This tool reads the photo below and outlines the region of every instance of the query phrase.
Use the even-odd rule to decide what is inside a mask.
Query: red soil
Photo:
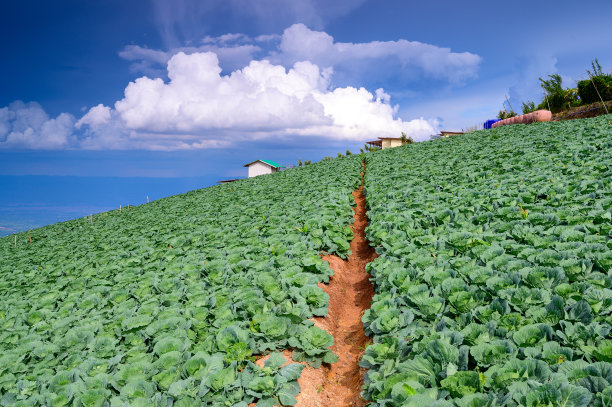
[[[364,332],[361,318],[365,310],[369,308],[374,292],[364,265],[378,257],[365,237],[365,228],[368,224],[363,186],[352,193],[356,203],[354,222],[351,226],[354,236],[350,246],[352,254],[347,260],[331,255],[326,255],[321,258],[329,263],[334,272],[328,284],[318,284],[330,296],[328,316],[313,319],[315,325],[329,332],[334,338],[334,344],[331,348],[339,357],[338,362],[316,369],[306,366],[299,381],[301,391],[298,397],[297,407],[349,406],[362,407],[368,404],[360,396],[365,370],[357,365],[369,340]],[[291,351],[287,350],[282,353],[289,363],[294,363],[291,359]],[[262,366],[267,357],[262,357],[256,363]]]

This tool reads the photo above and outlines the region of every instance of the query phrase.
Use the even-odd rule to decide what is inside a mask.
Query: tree
[[[301,160],[301,159],[298,158],[298,167],[303,165],[303,164]]]
[[[592,62],[591,64],[593,71],[587,70],[588,75],[591,77],[599,76],[603,76],[604,74],[600,65],[597,58],[595,58]]]
[[[409,144],[413,144],[414,142],[415,141],[411,138],[413,137],[407,137],[407,136],[403,131],[401,134],[401,144],[404,145]]]
[[[517,114],[513,111],[508,112],[505,110],[500,110],[497,116],[497,118],[502,120],[505,119],[513,117],[517,116],[515,115]]]
[[[588,78],[577,83],[578,88],[578,92],[580,99],[584,104],[588,104],[607,100],[612,100],[612,74],[604,73],[597,59],[596,59],[591,63],[593,71],[587,70]]]
[[[553,74],[548,76],[547,80],[540,78],[541,86],[545,92],[545,99],[539,107],[543,105],[546,106],[550,106],[551,112],[555,113],[578,104],[579,104],[578,97],[578,93],[576,88],[563,89],[561,76],[558,74]]]
[[[364,145],[365,152],[369,152],[376,151],[382,149],[378,146],[365,144]]]
[[[352,155],[352,152],[348,149],[347,148],[345,155],[347,156]]]
[[[533,112],[537,109],[534,102],[530,101],[526,101],[528,102],[522,102],[522,113],[525,114]]]

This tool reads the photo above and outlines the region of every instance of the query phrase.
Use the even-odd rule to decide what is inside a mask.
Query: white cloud
[[[323,68],[333,68],[336,79],[346,85],[355,85],[373,81],[375,77],[383,81],[388,78],[405,83],[425,78],[455,83],[459,83],[476,76],[481,60],[480,56],[468,52],[454,53],[448,48],[402,39],[395,41],[374,41],[362,43],[352,43],[336,42],[333,37],[322,31],[314,31],[303,24],[299,23],[286,28],[282,35],[270,34],[251,38],[243,34],[225,34],[218,37],[205,37],[200,46],[176,47],[166,51],[154,50],[133,45],[127,46],[120,52],[120,56],[132,62],[132,71],[141,72],[153,77],[163,77],[165,73],[159,69],[168,62],[171,56],[180,52],[191,53],[211,51],[218,55],[221,66],[226,73],[242,68],[255,58],[266,59],[290,69],[296,62],[309,61]]]
[[[164,51],[152,49],[135,45],[126,46],[119,54],[122,58],[132,62],[130,68],[132,72],[140,72],[152,77],[161,77],[165,76],[165,67],[172,56],[180,52],[188,54],[206,52],[214,52],[218,57],[224,69],[230,71],[241,68],[247,65],[262,50],[259,46],[251,43],[241,44],[234,41],[246,41],[244,36],[240,34],[227,34],[216,38],[206,37],[202,40],[202,44],[198,46],[180,47],[174,48],[169,51]]]
[[[455,53],[449,49],[419,42],[402,39],[395,41],[375,41],[364,43],[351,43],[335,42],[333,37],[324,32],[314,31],[302,24],[295,24],[285,30],[282,36],[278,51],[270,55],[273,61],[288,64],[303,60],[308,60],[322,67],[333,66],[336,71],[341,69],[354,79],[378,68],[382,62],[386,69],[395,67],[399,69],[393,73],[402,76],[408,76],[412,79],[422,76],[453,82],[460,82],[475,76],[482,58],[469,52]]]
[[[0,148],[59,149],[68,147],[73,141],[73,128],[75,119],[71,114],[62,113],[55,118],[50,118],[40,105],[34,102],[26,103],[17,100],[6,107],[0,109]]]
[[[104,125],[108,123],[111,119],[111,109],[108,107],[100,104],[90,109],[76,124],[76,127],[79,128],[85,124],[91,126],[91,127]]]
[[[380,88],[374,95],[363,88],[350,87],[330,89],[331,69],[322,70],[311,62],[298,62],[289,70],[266,61],[252,61],[244,68],[223,76],[216,54],[211,52],[190,54],[180,53],[173,56],[167,64],[169,81],[140,77],[125,88],[125,97],[115,103],[114,109],[100,105],[93,108],[77,122],[77,126],[86,129],[89,141],[83,145],[92,148],[97,144],[109,148],[122,143],[140,148],[171,149],[220,147],[240,140],[276,137],[317,136],[340,140],[362,141],[375,136],[398,136],[403,131],[417,140],[427,139],[435,130],[423,119],[408,121],[393,117],[397,109],[389,104],[390,97]]]
[[[435,132],[435,123],[424,119],[404,120],[398,116],[398,106],[391,105],[391,95],[381,87],[372,92],[361,86],[337,86],[336,76],[352,72],[358,74],[353,83],[364,83],[358,77],[374,67],[392,67],[391,58],[408,67],[400,73],[422,71],[419,75],[427,75],[452,82],[464,79],[475,72],[481,57],[468,53],[458,54],[430,45],[405,41],[374,42],[357,44],[336,42],[327,33],[314,31],[301,24],[296,24],[285,30],[282,36],[268,36],[252,39],[241,34],[228,34],[218,37],[206,37],[199,46],[179,48],[167,52],[131,45],[121,52],[122,57],[139,64],[143,70],[158,71],[159,75],[143,76],[128,84],[121,99],[112,106],[96,105],[77,121],[67,113],[51,119],[38,104],[16,104],[0,110],[0,146],[27,148],[136,149],[168,150],[224,147],[242,140],[283,139],[288,140],[296,136],[321,137],[337,141],[362,142],[375,136],[397,136],[403,131],[416,140],[425,140]],[[256,60],[254,56],[265,52],[263,48],[268,43],[277,44],[276,51],[267,54],[267,59]]]

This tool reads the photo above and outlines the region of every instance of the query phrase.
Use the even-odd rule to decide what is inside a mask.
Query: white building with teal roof
[[[257,160],[250,163],[244,165],[244,167],[248,167],[248,177],[254,177],[259,175],[268,174],[280,171],[281,168],[284,168],[276,162],[269,160]]]

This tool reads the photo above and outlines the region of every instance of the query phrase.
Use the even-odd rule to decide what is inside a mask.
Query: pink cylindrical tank
[[[517,116],[499,121],[490,126],[494,128],[505,125],[522,123],[523,124],[528,124],[536,122],[547,122],[552,120],[552,113],[547,110],[540,110]]]
[[[548,110],[539,110],[534,112],[533,112],[535,120],[535,121],[540,122],[547,122],[552,121],[552,112]]]

